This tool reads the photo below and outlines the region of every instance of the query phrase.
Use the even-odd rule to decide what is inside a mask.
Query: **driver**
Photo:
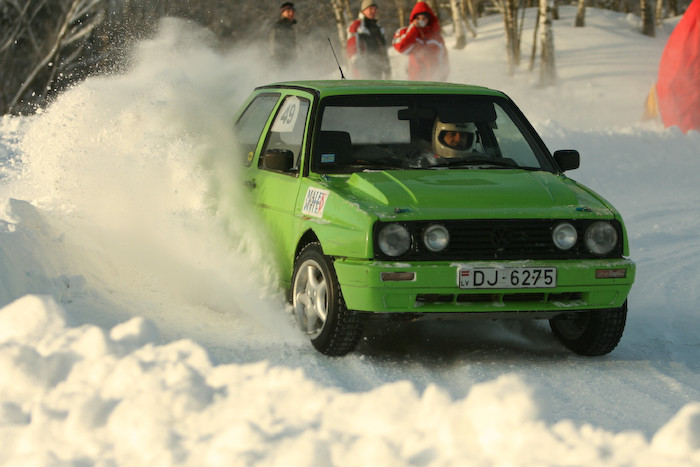
[[[428,167],[439,164],[450,159],[459,159],[468,156],[474,149],[476,141],[476,128],[475,124],[471,122],[461,123],[448,123],[442,122],[438,116],[434,123],[432,133],[432,147],[423,151],[419,157],[418,164],[419,167]]]
[[[444,123],[437,117],[433,127],[433,145],[434,151],[437,157],[448,158],[461,158],[473,151],[476,138],[476,128],[474,124],[470,122],[464,123]]]

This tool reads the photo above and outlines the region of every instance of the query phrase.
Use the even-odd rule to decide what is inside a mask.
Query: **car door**
[[[304,152],[306,151],[306,131],[311,100],[303,95],[288,95],[283,97],[277,109],[262,146],[253,163],[247,183],[264,221],[269,229],[274,248],[277,252],[282,268],[283,280],[287,280],[288,276],[291,272],[286,269],[291,262],[296,243],[299,218],[293,214],[299,191]],[[266,154],[288,154],[291,162],[285,166],[266,163]]]

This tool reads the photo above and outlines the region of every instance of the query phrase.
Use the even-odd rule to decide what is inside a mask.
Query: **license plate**
[[[467,267],[458,269],[458,280],[459,288],[466,289],[511,289],[534,288],[551,288],[556,287],[556,277],[557,271],[555,267],[523,267],[501,268],[471,268]]]

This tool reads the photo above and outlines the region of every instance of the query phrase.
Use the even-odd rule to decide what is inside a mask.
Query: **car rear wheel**
[[[295,262],[291,295],[293,308],[297,322],[302,330],[310,339],[315,349],[327,355],[345,355],[356,347],[362,331],[362,322],[360,314],[346,309],[331,259],[324,255],[320,243],[311,243],[302,249]]]
[[[566,347],[577,354],[587,356],[598,356],[607,354],[615,348],[621,339],[626,322],[627,308],[627,301],[619,308],[576,312],[558,316],[550,320],[550,326],[556,338]]]

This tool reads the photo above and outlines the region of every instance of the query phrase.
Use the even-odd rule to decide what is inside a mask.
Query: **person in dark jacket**
[[[296,33],[293,26],[297,23],[295,16],[295,8],[293,2],[284,2],[280,8],[280,17],[274,24],[272,28],[270,41],[271,45],[272,58],[281,68],[294,61],[296,57]]]
[[[379,24],[377,18],[378,5],[373,0],[363,0],[358,18],[348,27],[348,40],[346,46],[347,54],[352,65],[353,77],[365,79],[391,79],[391,69],[387,51],[387,42],[384,30]]]

